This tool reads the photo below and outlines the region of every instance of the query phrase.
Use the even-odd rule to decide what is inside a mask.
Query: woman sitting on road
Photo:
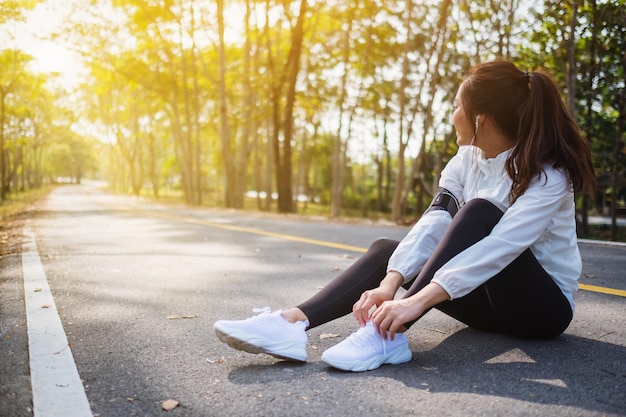
[[[459,150],[442,172],[438,192],[429,208],[402,241],[377,240],[360,259],[311,298],[295,307],[271,313],[267,311],[245,320],[219,320],[213,326],[219,338],[233,348],[253,353],[266,353],[282,359],[307,361],[307,330],[352,312],[360,327],[355,333],[323,353],[322,360],[335,368],[353,371],[373,370],[383,364],[399,364],[409,361],[412,355],[403,332],[433,307],[474,328],[530,339],[548,339],[560,335],[570,323],[574,309],[573,294],[577,289],[582,266],[576,236],[574,191],[594,191],[595,179],[588,145],[564,105],[555,83],[542,72],[523,72],[510,62],[499,61],[481,64],[472,69],[458,90],[453,118]],[[400,299],[393,299],[401,285],[408,289]]]

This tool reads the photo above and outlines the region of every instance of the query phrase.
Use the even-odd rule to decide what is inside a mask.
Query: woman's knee
[[[468,212],[501,216],[503,214],[502,210],[498,208],[495,204],[486,199],[480,198],[477,198],[470,200],[462,207],[463,211]]]
[[[382,253],[389,254],[390,257],[393,252],[397,247],[400,241],[385,238],[381,238],[374,241],[369,247],[368,252],[377,253]]]
[[[486,199],[478,198],[469,201],[462,207],[453,220],[457,224],[462,223],[475,225],[473,226],[484,225],[489,232],[499,221],[502,217],[504,213],[495,205]]]

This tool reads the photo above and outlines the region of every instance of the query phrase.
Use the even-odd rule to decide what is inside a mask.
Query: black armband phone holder
[[[424,214],[433,211],[438,210],[442,210],[447,211],[453,218],[459,210],[459,205],[458,201],[454,195],[448,190],[442,187],[439,187],[436,193],[434,198],[429,207]]]

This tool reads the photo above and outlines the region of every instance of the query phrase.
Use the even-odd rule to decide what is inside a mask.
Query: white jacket
[[[582,266],[576,235],[574,194],[567,173],[544,164],[541,177],[533,181],[525,192],[512,206],[509,202],[511,181],[503,165],[511,151],[507,151],[494,158],[486,159],[478,148],[471,146],[462,146],[442,171],[439,186],[451,191],[461,204],[475,198],[483,198],[494,204],[503,211],[504,215],[488,236],[455,256],[436,272],[432,281],[440,285],[452,299],[464,296],[497,274],[529,247],[539,262],[569,300],[573,310],[573,294],[577,289]],[[423,215],[401,242],[389,260],[387,271],[397,271],[404,277],[405,283],[415,278],[435,248],[451,221],[451,217],[446,211],[436,210]]]

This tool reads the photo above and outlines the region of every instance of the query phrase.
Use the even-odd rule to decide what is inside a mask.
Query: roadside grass
[[[592,239],[592,240],[611,241],[611,225],[589,225],[588,227],[589,231],[588,235],[580,235],[579,238]],[[626,227],[622,226],[618,226],[617,231],[617,242],[626,242]]]
[[[34,189],[22,192],[10,193],[4,201],[0,202],[0,225],[4,226],[8,223],[22,216],[26,211],[29,206],[43,198],[52,190],[53,186],[46,186],[38,189]]]
[[[0,247],[5,246],[9,232],[13,223],[21,224],[25,217],[29,206],[45,197],[56,186],[50,185],[37,189],[29,190],[24,192],[10,193],[6,199],[0,203]],[[348,222],[366,221],[371,222],[391,222],[390,214],[373,211],[365,213],[357,209],[345,210],[341,218],[336,220]],[[297,206],[297,213],[292,216],[304,216],[329,217],[330,209],[327,205],[308,202],[308,203],[299,202]],[[182,192],[178,191],[161,192],[158,200],[151,194],[142,189],[141,196],[146,199],[164,204],[185,204]],[[611,237],[611,229],[609,225],[589,225],[589,233],[585,235],[579,235],[580,238],[609,241]],[[245,198],[243,211],[272,213],[276,213],[276,202],[272,204],[269,211],[262,211],[262,202],[254,198]],[[202,207],[215,208],[224,208],[220,196],[216,194],[204,197]],[[618,228],[617,242],[626,242],[626,227],[622,226]],[[6,252],[3,247],[2,252]],[[110,193],[114,191],[109,189]]]
[[[0,257],[6,255],[19,253],[21,240],[21,229],[28,213],[28,207],[46,196],[52,190],[53,186],[46,186],[38,189],[34,189],[23,192],[10,193],[4,201],[0,202]]]

